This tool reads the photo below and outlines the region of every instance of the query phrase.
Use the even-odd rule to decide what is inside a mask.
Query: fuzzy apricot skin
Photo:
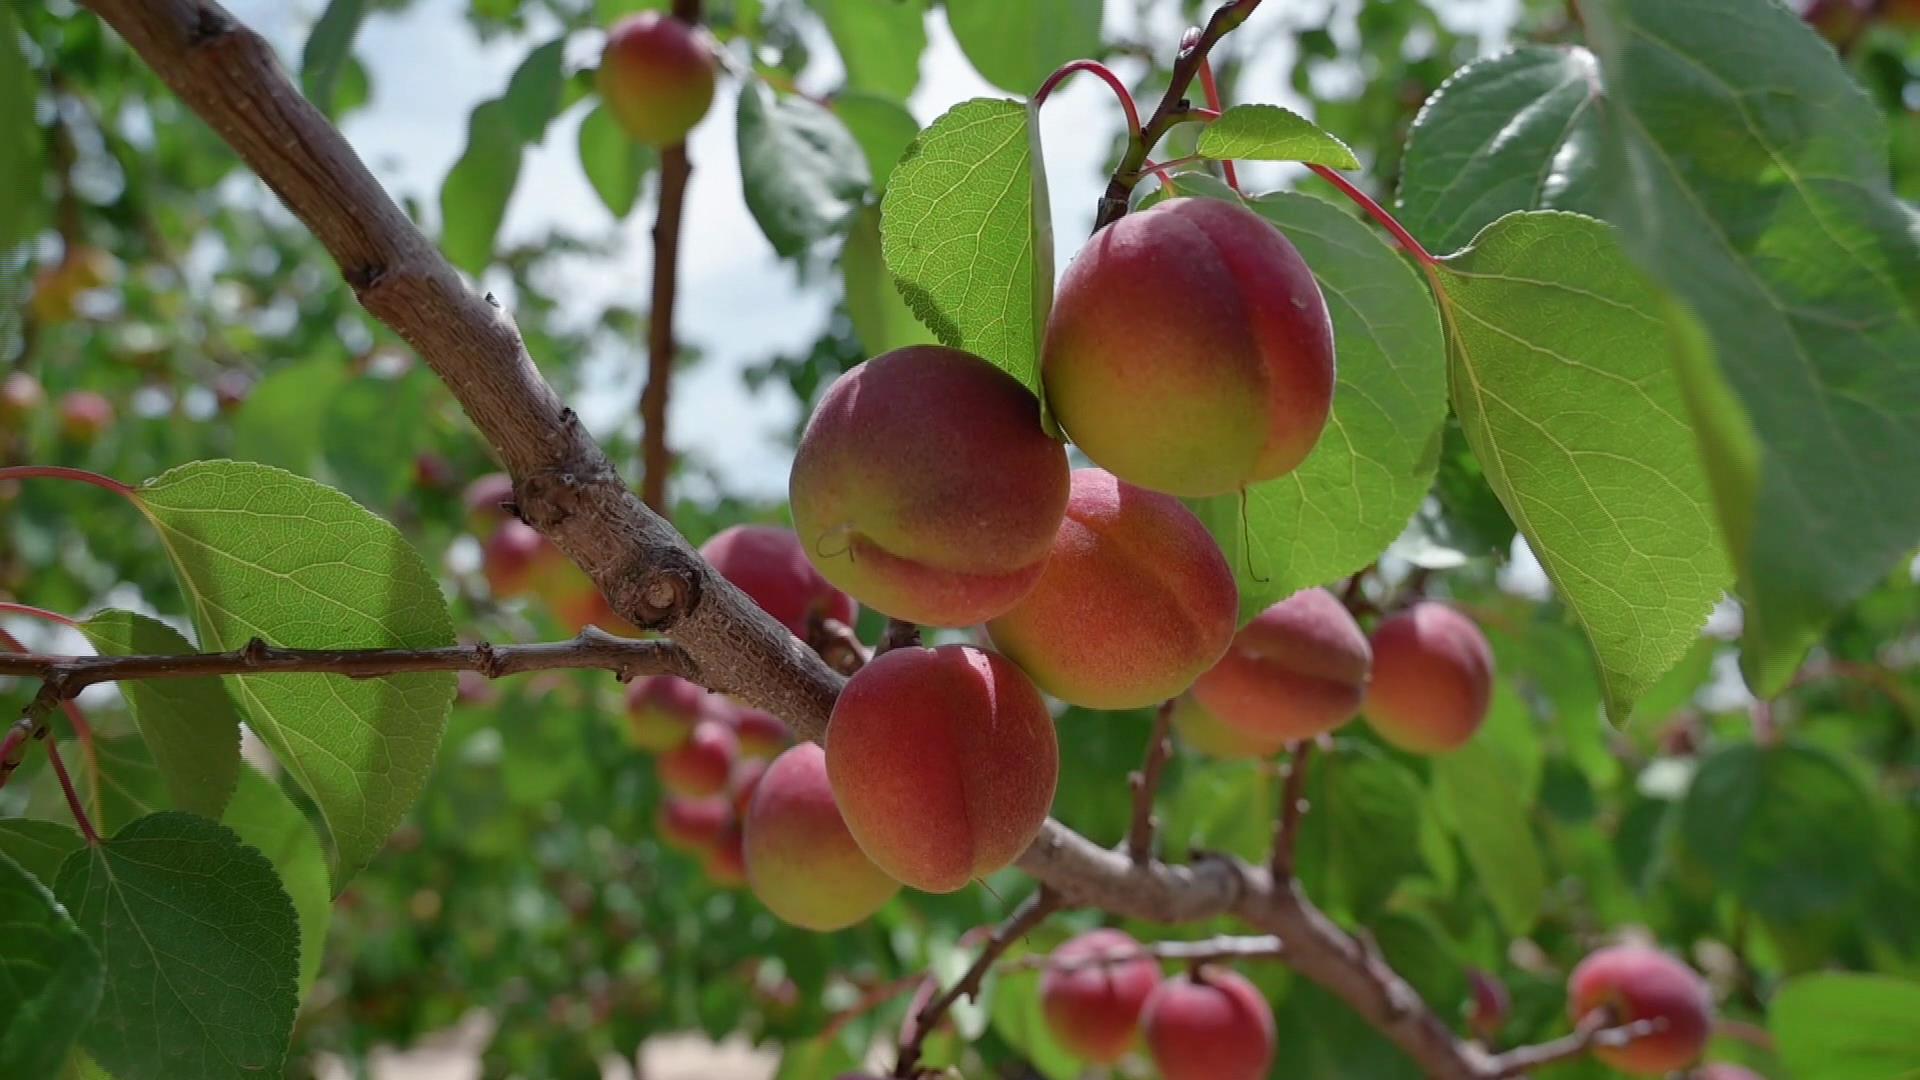
[[[1491,648],[1476,624],[1465,615],[1439,602],[1423,601],[1380,622],[1370,639],[1375,663],[1362,711],[1370,727],[1388,743],[1414,754],[1437,754],[1457,749],[1471,739],[1486,718],[1491,701],[1494,666]]]
[[[1318,284],[1296,249],[1275,227],[1245,207],[1213,199],[1178,198],[1124,218],[1095,234],[1062,277],[1047,326],[1041,366],[1046,395],[1061,426],[1093,461],[1131,483],[1170,494],[1195,497],[1229,493],[1288,473],[1314,448],[1329,418],[1335,382],[1335,352],[1331,321]]]
[[[937,346],[913,346],[884,354],[852,369],[828,389],[805,429],[792,468],[789,491],[792,516],[807,556],[829,582],[885,615],[931,626],[969,626],[996,617],[1013,607],[1038,581],[1065,511],[1069,482],[1065,448],[1042,432],[1037,401],[1016,379],[968,352]]]
[[[1141,1023],[1149,1051],[1164,1080],[1263,1080],[1267,1075],[1275,1052],[1275,1023],[1270,1007],[1250,981],[1229,970],[1207,969],[1199,976],[1184,976],[1162,982],[1147,1001]]]
[[[717,67],[711,44],[697,28],[668,15],[645,11],[621,20],[610,29],[597,76],[598,90],[606,107],[630,139],[660,149],[680,142],[708,112],[714,95]]]
[[[666,752],[683,744],[699,721],[714,715],[722,700],[698,685],[676,677],[663,675],[636,679],[629,684],[627,699],[628,732],[630,740],[637,748],[652,752]]]
[[[899,647],[881,655],[851,677],[834,705],[826,738],[826,760],[834,796],[856,841],[880,869],[903,883],[928,892],[952,892],[1013,862],[1032,842],[1049,813],[1060,767],[1053,722],[1038,691],[1017,667],[999,654],[970,646],[950,645],[935,648]]]
[[[711,537],[699,550],[712,567],[796,636],[806,639],[812,620],[830,618],[851,627],[858,612],[851,598],[828,583],[808,560],[797,535],[785,528],[750,524],[732,526]]]
[[[1178,499],[1131,485],[1098,468],[1073,472],[1067,508],[1038,583],[1014,608],[987,624],[994,645],[1023,668],[1041,689],[1071,704],[1098,709],[1127,709],[1151,706],[1179,694],[1224,653],[1234,633],[1239,601],[1231,568],[1203,524]]]
[[[663,787],[672,794],[691,797],[706,797],[724,793],[738,753],[737,740],[731,729],[722,719],[706,718],[698,721],[683,744],[660,754],[656,761],[658,775]]]
[[[1238,631],[1224,657],[1194,682],[1192,697],[1221,723],[1255,740],[1290,742],[1311,738],[1336,729],[1353,718],[1360,709],[1373,659],[1367,638],[1341,602],[1325,589],[1306,589],[1266,609]]]
[[[757,897],[780,919],[806,929],[829,932],[867,919],[898,892],[898,883],[884,874],[862,851],[850,833],[832,794],[824,753],[817,744],[801,742],[777,757],[759,778],[743,819],[746,879]]]
[[[1141,953],[1139,943],[1123,931],[1103,927],[1075,937],[1054,950],[1040,982],[1042,1011],[1055,1038],[1069,1051],[1092,1064],[1112,1065],[1122,1057],[1135,1041],[1142,1009],[1161,979],[1159,963]]]
[[[1599,949],[1580,962],[1569,978],[1569,1016],[1576,1022],[1598,1008],[1611,1008],[1613,1024],[1656,1018],[1664,1019],[1664,1028],[1618,1047],[1596,1046],[1592,1052],[1604,1064],[1631,1075],[1660,1076],[1693,1064],[1704,1050],[1711,1033],[1713,1010],[1710,991],[1702,977],[1681,961],[1658,949],[1633,944]]]
[[[1252,734],[1226,724],[1188,693],[1175,700],[1170,718],[1173,732],[1182,745],[1204,755],[1223,760],[1249,760],[1272,758],[1285,749],[1288,742],[1285,738]]]

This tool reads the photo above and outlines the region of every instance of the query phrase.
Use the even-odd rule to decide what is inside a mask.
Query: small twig
[[[838,620],[816,615],[810,617],[807,638],[809,644],[831,668],[843,675],[850,675],[864,666],[871,657],[852,627]]]
[[[1129,775],[1129,786],[1133,794],[1133,813],[1127,841],[1128,853],[1135,862],[1143,864],[1151,859],[1155,827],[1153,808],[1154,800],[1166,762],[1171,754],[1170,723],[1173,701],[1167,701],[1156,712],[1142,767]]]
[[[1604,1008],[1592,1011],[1580,1019],[1574,1031],[1563,1037],[1543,1043],[1514,1049],[1495,1056],[1490,1060],[1484,1075],[1490,1080],[1516,1076],[1559,1062],[1584,1055],[1597,1047],[1620,1047],[1640,1038],[1660,1032],[1667,1026],[1664,1018],[1650,1018],[1617,1025],[1612,1010]]]
[[[1285,779],[1273,843],[1270,871],[1276,883],[1284,883],[1293,877],[1295,863],[1294,858],[1300,821],[1305,809],[1305,779],[1314,744],[1311,739],[1298,741],[1293,745]]]
[[[1378,563],[1373,563],[1349,577],[1339,596],[1341,603],[1356,617],[1371,613],[1377,613],[1377,607],[1366,595],[1364,587],[1366,579],[1375,572]]]
[[[1007,949],[1062,906],[1062,898],[1043,884],[1024,901],[987,941],[980,955],[954,985],[931,1000],[914,1015],[901,1046],[894,1077],[911,1077],[920,1058],[925,1040],[960,996],[976,997],[984,978]]]
[[[1412,257],[1431,275],[1439,261],[1426,250],[1398,220],[1375,200],[1333,169],[1322,165],[1310,164],[1309,168],[1338,189],[1389,232]]]
[[[1125,85],[1113,71],[1098,61],[1082,59],[1070,62],[1052,73],[1033,95],[1033,102],[1036,107],[1043,104],[1057,86],[1067,77],[1076,72],[1085,72],[1094,74],[1107,84],[1119,100],[1127,120],[1130,141],[1138,141],[1144,137],[1136,103]]]
[[[1217,8],[1203,30],[1183,42],[1171,73],[1166,91],[1137,139],[1131,140],[1100,201],[1094,228],[1098,231],[1126,214],[1130,195],[1152,150],[1169,129],[1194,115],[1195,111],[1185,95],[1211,50],[1225,34],[1241,25],[1259,4],[1261,0],[1231,0]]]
[[[1019,971],[1041,969],[1067,971],[1109,966],[1145,959],[1193,964],[1218,962],[1278,959],[1284,956],[1284,943],[1275,935],[1224,936],[1192,941],[1160,941],[1143,944],[1133,949],[1119,949],[1060,960],[1049,954],[1022,957],[1001,966],[1001,971]]]
[[[905,647],[918,647],[921,643],[921,635],[919,627],[910,621],[890,618],[882,635],[881,640],[872,652],[872,656],[876,657],[896,648]]]
[[[1209,109],[1216,113],[1224,112],[1223,100],[1219,91],[1210,60],[1203,55],[1200,63],[1199,77]],[[1229,159],[1222,162],[1223,175],[1229,187],[1237,193],[1241,192],[1235,161]]]
[[[101,840],[83,806],[54,741],[48,739],[46,746],[49,759],[76,822],[82,834],[90,845],[98,845]]]
[[[597,669],[610,671],[623,680],[641,675],[670,674],[700,682],[700,669],[682,649],[671,642],[625,640],[589,626],[571,641],[497,647],[487,643],[424,649],[319,650],[271,647],[256,639],[243,648],[227,652],[176,655],[82,656],[35,654],[0,654],[0,675],[57,680],[61,694],[69,698],[89,685],[116,681],[289,673],[319,673],[365,678],[408,672],[472,671],[491,678],[550,669]]]

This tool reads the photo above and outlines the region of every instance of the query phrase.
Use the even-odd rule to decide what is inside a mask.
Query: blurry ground
[[[652,1040],[644,1047],[638,1072],[624,1062],[612,1059],[603,1064],[602,1080],[770,1080],[777,1070],[778,1055],[754,1048],[743,1039],[733,1038],[717,1045],[699,1035],[679,1035]],[[490,1034],[490,1020],[477,1012],[460,1026],[434,1035],[406,1051],[384,1050],[374,1053],[372,1064],[373,1080],[480,1080],[480,1054]],[[324,1061],[318,1073],[320,1080],[351,1080],[351,1073],[341,1061]]]

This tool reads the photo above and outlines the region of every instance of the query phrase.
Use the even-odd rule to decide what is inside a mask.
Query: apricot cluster
[[[1250,981],[1231,971],[1209,966],[1164,981],[1159,965],[1132,937],[1117,929],[1099,929],[1076,937],[1056,949],[1049,958],[1040,987],[1042,1010],[1052,1034],[1064,1049],[1095,1065],[1114,1065],[1141,1043],[1165,1080],[1259,1080],[1267,1075],[1275,1051],[1275,1026],[1271,1008]]]

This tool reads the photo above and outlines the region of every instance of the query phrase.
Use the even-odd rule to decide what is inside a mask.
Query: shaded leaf
[[[136,680],[120,684],[149,755],[165,785],[171,807],[217,819],[232,795],[240,767],[240,712],[219,677],[212,678]],[[199,650],[165,623],[136,613],[108,609],[80,623],[80,630],[102,655],[191,655]]]
[[[25,1078],[55,1076],[100,1000],[102,981],[100,957],[47,886],[5,855],[0,853],[0,927],[5,933],[5,947],[0,950],[0,1076]]]
[[[583,118],[578,135],[578,153],[584,173],[603,203],[616,218],[625,218],[635,207],[644,178],[658,163],[657,153],[652,149],[627,137],[604,107],[596,106]]]
[[[540,138],[561,103],[564,37],[533,50],[516,71],[502,97],[478,104],[469,120],[467,148],[455,163],[441,187],[442,244],[449,259],[462,269],[477,274],[490,262],[497,233],[517,181],[524,147]]]
[[[243,843],[261,852],[272,864],[296,912],[299,935],[299,994],[304,998],[318,975],[332,914],[332,900],[325,852],[312,825],[275,782],[249,766],[241,771],[233,797],[221,822],[235,832]]]
[[[1217,160],[1253,160],[1290,161],[1323,165],[1342,170],[1360,169],[1360,163],[1345,143],[1298,114],[1273,104],[1233,105],[1206,127],[1198,142],[1198,154]]]
[[[282,1071],[297,1002],[298,934],[294,910],[268,861],[219,824],[183,813],[165,812],[137,820],[100,845],[73,854],[62,869],[55,892],[100,954],[106,978],[100,1008],[82,1037],[87,1050],[119,1080],[245,1080]]]
[[[1474,873],[1474,884],[1489,900],[1507,934],[1518,939],[1530,933],[1539,915],[1547,884],[1546,872],[1531,829],[1531,791],[1515,779],[1525,774],[1528,763],[1485,728],[1456,751],[1436,756],[1432,763],[1432,791],[1435,808],[1461,843]],[[1508,694],[1509,713],[1524,709]],[[1538,777],[1538,760],[1533,761],[1533,776]]]
[[[849,91],[833,98],[832,108],[859,144],[868,164],[874,191],[884,191],[893,169],[919,133],[919,125],[905,107],[895,101],[869,93]]]
[[[365,0],[330,0],[310,32],[303,51],[300,76],[302,93],[323,112],[335,117],[335,87],[351,57],[353,41],[366,14]]]
[[[946,0],[947,19],[966,57],[985,79],[1004,90],[1024,96],[1033,94],[1053,71],[1072,60],[1101,55],[1101,0],[1050,0],[1041,4],[1030,0]]]
[[[1615,721],[1687,651],[1726,585],[1728,572],[1678,383],[1672,373],[1659,305],[1652,288],[1625,262],[1607,226],[1573,214],[1537,212],[1510,215],[1483,232],[1469,249],[1443,260],[1436,274],[1449,341],[1453,402],[1467,439],[1493,487],[1586,634],[1598,660],[1607,712]]]
[[[136,498],[158,530],[189,604],[204,650],[238,650],[255,637],[280,646],[319,648],[434,647],[453,643],[451,623],[436,580],[396,530],[334,490],[279,470],[236,462],[203,462],[180,467],[140,486]],[[316,803],[327,823],[335,849],[335,889],[371,858],[424,786],[451,703],[454,678],[445,672],[350,680],[321,674],[230,677],[227,685],[257,732]]]
[[[1761,0],[1609,0],[1584,6],[1606,77],[1614,136],[1629,179],[1614,208],[1630,251],[1687,308],[1674,318],[1683,378],[1745,608],[1743,667],[1758,693],[1779,693],[1827,623],[1920,544],[1920,499],[1913,498],[1910,463],[1920,459],[1920,228],[1889,186],[1886,123],[1829,46],[1785,6]]]
[[[38,88],[25,57],[21,53],[19,28],[12,8],[0,8],[0,189],[10,193],[0,200],[0,250],[5,250],[28,235],[45,212],[45,200],[41,197],[43,172],[41,135],[34,113]],[[19,297],[11,295],[0,299],[8,305]]]
[[[744,200],[775,251],[784,256],[796,256],[811,243],[838,232],[859,207],[871,181],[863,152],[847,129],[831,111],[797,95],[777,96],[764,81],[755,79],[742,86],[738,111],[737,139]]]
[[[1920,1077],[1920,1025],[1913,1022],[1920,1013],[1920,983],[1881,975],[1825,973],[1791,979],[1776,992],[1769,1006],[1768,1026],[1777,1043],[1779,1056],[1796,1080],[1913,1080]]]
[[[848,313],[866,355],[873,356],[908,345],[935,343],[935,336],[919,322],[897,290],[884,262],[880,231],[880,214],[877,206],[862,210],[851,227],[840,259]]]
[[[917,0],[809,0],[809,4],[819,13],[847,70],[847,86],[902,99],[910,95],[918,84],[920,59],[927,45],[924,4]]]

